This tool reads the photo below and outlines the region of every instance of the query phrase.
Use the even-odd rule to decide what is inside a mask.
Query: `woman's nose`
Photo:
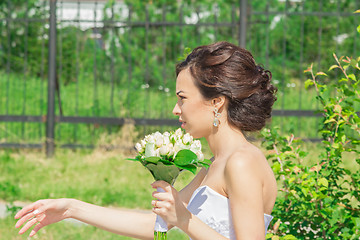
[[[176,103],[173,109],[172,113],[177,116],[179,116],[181,112],[179,107],[178,103]]]

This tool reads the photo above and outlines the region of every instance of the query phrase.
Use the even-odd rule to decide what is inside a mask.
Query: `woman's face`
[[[181,126],[186,132],[190,134],[195,138],[206,137],[211,131],[214,117],[213,108],[210,101],[204,99],[199,90],[194,83],[188,67],[179,73],[177,78],[176,85],[176,93],[178,100],[173,110],[173,114],[179,117],[179,121],[183,123]]]

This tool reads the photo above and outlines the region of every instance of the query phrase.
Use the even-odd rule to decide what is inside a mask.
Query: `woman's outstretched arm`
[[[142,239],[153,239],[154,223],[155,223],[156,215],[152,213],[141,212],[136,210],[120,210],[102,207],[80,201],[73,199],[49,199],[45,200],[40,200],[25,207],[15,215],[15,219],[19,219],[16,225],[17,228],[26,223],[20,230],[18,234],[22,234],[35,225],[34,229],[31,231],[30,236],[35,235],[41,228],[53,223],[55,223],[67,218],[72,218],[97,227],[107,231],[126,236]]]

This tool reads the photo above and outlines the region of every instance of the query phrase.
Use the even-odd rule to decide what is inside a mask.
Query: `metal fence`
[[[122,2],[86,1],[28,1],[20,5],[9,0],[1,3],[0,76],[0,148],[45,148],[49,157],[53,154],[55,146],[68,148],[93,147],[102,132],[115,131],[125,123],[131,122],[138,126],[179,126],[178,121],[170,115],[174,99],[174,66],[186,47],[193,48],[199,45],[224,40],[235,43],[252,51],[256,60],[272,71],[274,82],[279,90],[278,100],[273,111],[273,123],[282,126],[282,130],[313,140],[317,138],[316,127],[319,115],[315,113],[317,106],[312,97],[313,92],[303,92],[305,77],[303,70],[313,61],[318,69],[329,66],[332,52],[342,55],[356,56],[360,42],[356,27],[359,23],[358,15],[352,13],[360,7],[359,0],[335,0],[331,1],[315,0],[253,1],[239,0],[236,4],[216,3],[209,5],[178,5],[178,1],[163,7],[155,4],[129,6]]]

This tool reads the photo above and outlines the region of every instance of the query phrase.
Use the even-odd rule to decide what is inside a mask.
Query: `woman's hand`
[[[33,203],[25,207],[21,210],[15,215],[15,219],[19,219],[14,227],[18,228],[25,223],[27,223],[20,229],[19,234],[23,234],[25,232],[30,228],[35,225],[34,229],[31,232],[29,236],[31,237],[35,235],[41,228],[50,224],[58,222],[62,220],[70,217],[69,212],[69,208],[71,199],[49,199],[45,200],[40,200]]]
[[[152,188],[162,188],[165,192],[154,191],[152,196],[158,200],[152,200],[152,204],[154,207],[152,211],[156,214],[160,216],[170,225],[178,226],[189,223],[187,222],[191,217],[191,213],[187,209],[184,204],[181,200],[179,194],[171,185],[164,181],[157,181],[152,184]]]

